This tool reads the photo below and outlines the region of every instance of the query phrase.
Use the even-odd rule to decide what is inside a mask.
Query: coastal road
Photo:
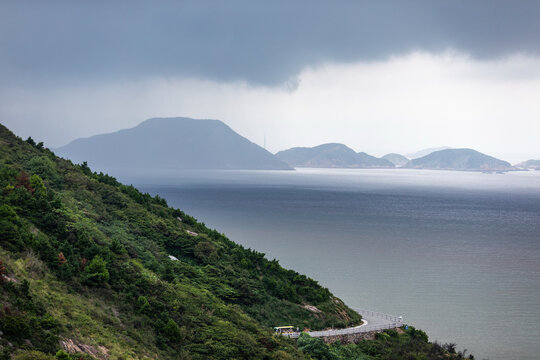
[[[399,327],[403,325],[403,320],[401,316],[397,316],[359,309],[353,309],[361,314],[364,320],[363,324],[358,326],[344,329],[335,330],[313,331],[307,333],[313,337],[325,337],[342,335],[360,333],[390,329]],[[285,335],[296,339],[300,334],[299,332]]]
[[[395,323],[402,323],[403,319],[398,316],[381,313],[367,310],[359,309],[352,309],[358,312],[367,323],[365,323],[357,327],[368,326],[380,326],[387,325]]]

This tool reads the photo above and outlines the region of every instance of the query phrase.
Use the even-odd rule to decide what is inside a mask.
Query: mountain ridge
[[[276,157],[294,167],[332,168],[394,168],[394,165],[389,161],[385,159],[380,159],[363,152],[356,153],[354,150],[341,143],[327,143],[312,147],[296,147],[276,153]]]
[[[531,159],[517,164],[515,165],[514,166],[527,169],[531,169],[540,170],[540,160]]]
[[[273,154],[238,134],[224,123],[218,120],[201,119],[201,120],[183,117],[174,118],[153,118],[145,120],[135,127],[124,129],[111,133],[101,134],[86,138],[77,139],[54,150],[57,154],[70,159],[77,163],[87,162],[91,167],[105,171],[124,169],[226,169],[249,170],[291,170],[290,166],[276,158]]]
[[[506,171],[517,170],[507,162],[479,152],[472,149],[464,148],[462,149],[447,149],[433,152],[421,158],[413,159],[406,164],[404,168],[442,170],[488,171]]]

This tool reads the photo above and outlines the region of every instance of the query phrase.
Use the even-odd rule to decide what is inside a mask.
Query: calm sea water
[[[266,253],[269,258],[277,258],[283,266],[310,275],[352,306],[403,316],[406,322],[428,331],[431,340],[458,343],[458,349],[467,349],[479,359],[538,359],[540,355],[540,172],[490,174],[441,171],[391,170],[337,170],[303,169],[289,172],[236,171],[164,174],[158,179],[129,176],[122,179],[132,181],[145,191],[165,197],[171,205],[182,209],[246,247]]]

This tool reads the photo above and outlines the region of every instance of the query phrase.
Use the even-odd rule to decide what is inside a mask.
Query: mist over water
[[[404,316],[406,322],[427,331],[431,340],[458,343],[458,349],[468,348],[478,359],[537,359],[540,352],[540,212],[540,172],[523,172],[492,174],[440,171],[394,170],[349,170],[304,169],[295,171],[233,171],[185,173],[163,172],[158,179],[135,174],[123,174],[119,179],[135,183],[142,190],[165,197],[170,205],[178,207],[226,235],[234,241],[278,259],[282,265],[312,276],[351,306]]]

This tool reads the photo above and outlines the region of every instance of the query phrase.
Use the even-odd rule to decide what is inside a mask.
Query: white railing
[[[403,320],[401,316],[395,316],[371,311],[355,309],[359,314],[367,317],[384,319],[390,321],[388,324],[370,325],[334,330],[317,331],[305,332],[313,337],[326,337],[369,332],[386,330],[396,328],[403,326]],[[291,338],[298,338],[301,332],[292,332],[294,333],[282,334]]]
[[[379,331],[401,327],[404,323],[389,323],[391,324],[377,325],[367,326],[334,330],[317,331],[307,332],[306,333],[313,337],[324,337],[344,335],[351,334],[364,333],[376,331]],[[293,333],[288,333],[282,334],[291,338],[298,338],[301,332],[295,332]]]
[[[403,320],[401,316],[396,316],[372,311],[359,309],[353,309],[361,315],[366,317],[377,318],[387,320],[393,322],[402,322]]]

